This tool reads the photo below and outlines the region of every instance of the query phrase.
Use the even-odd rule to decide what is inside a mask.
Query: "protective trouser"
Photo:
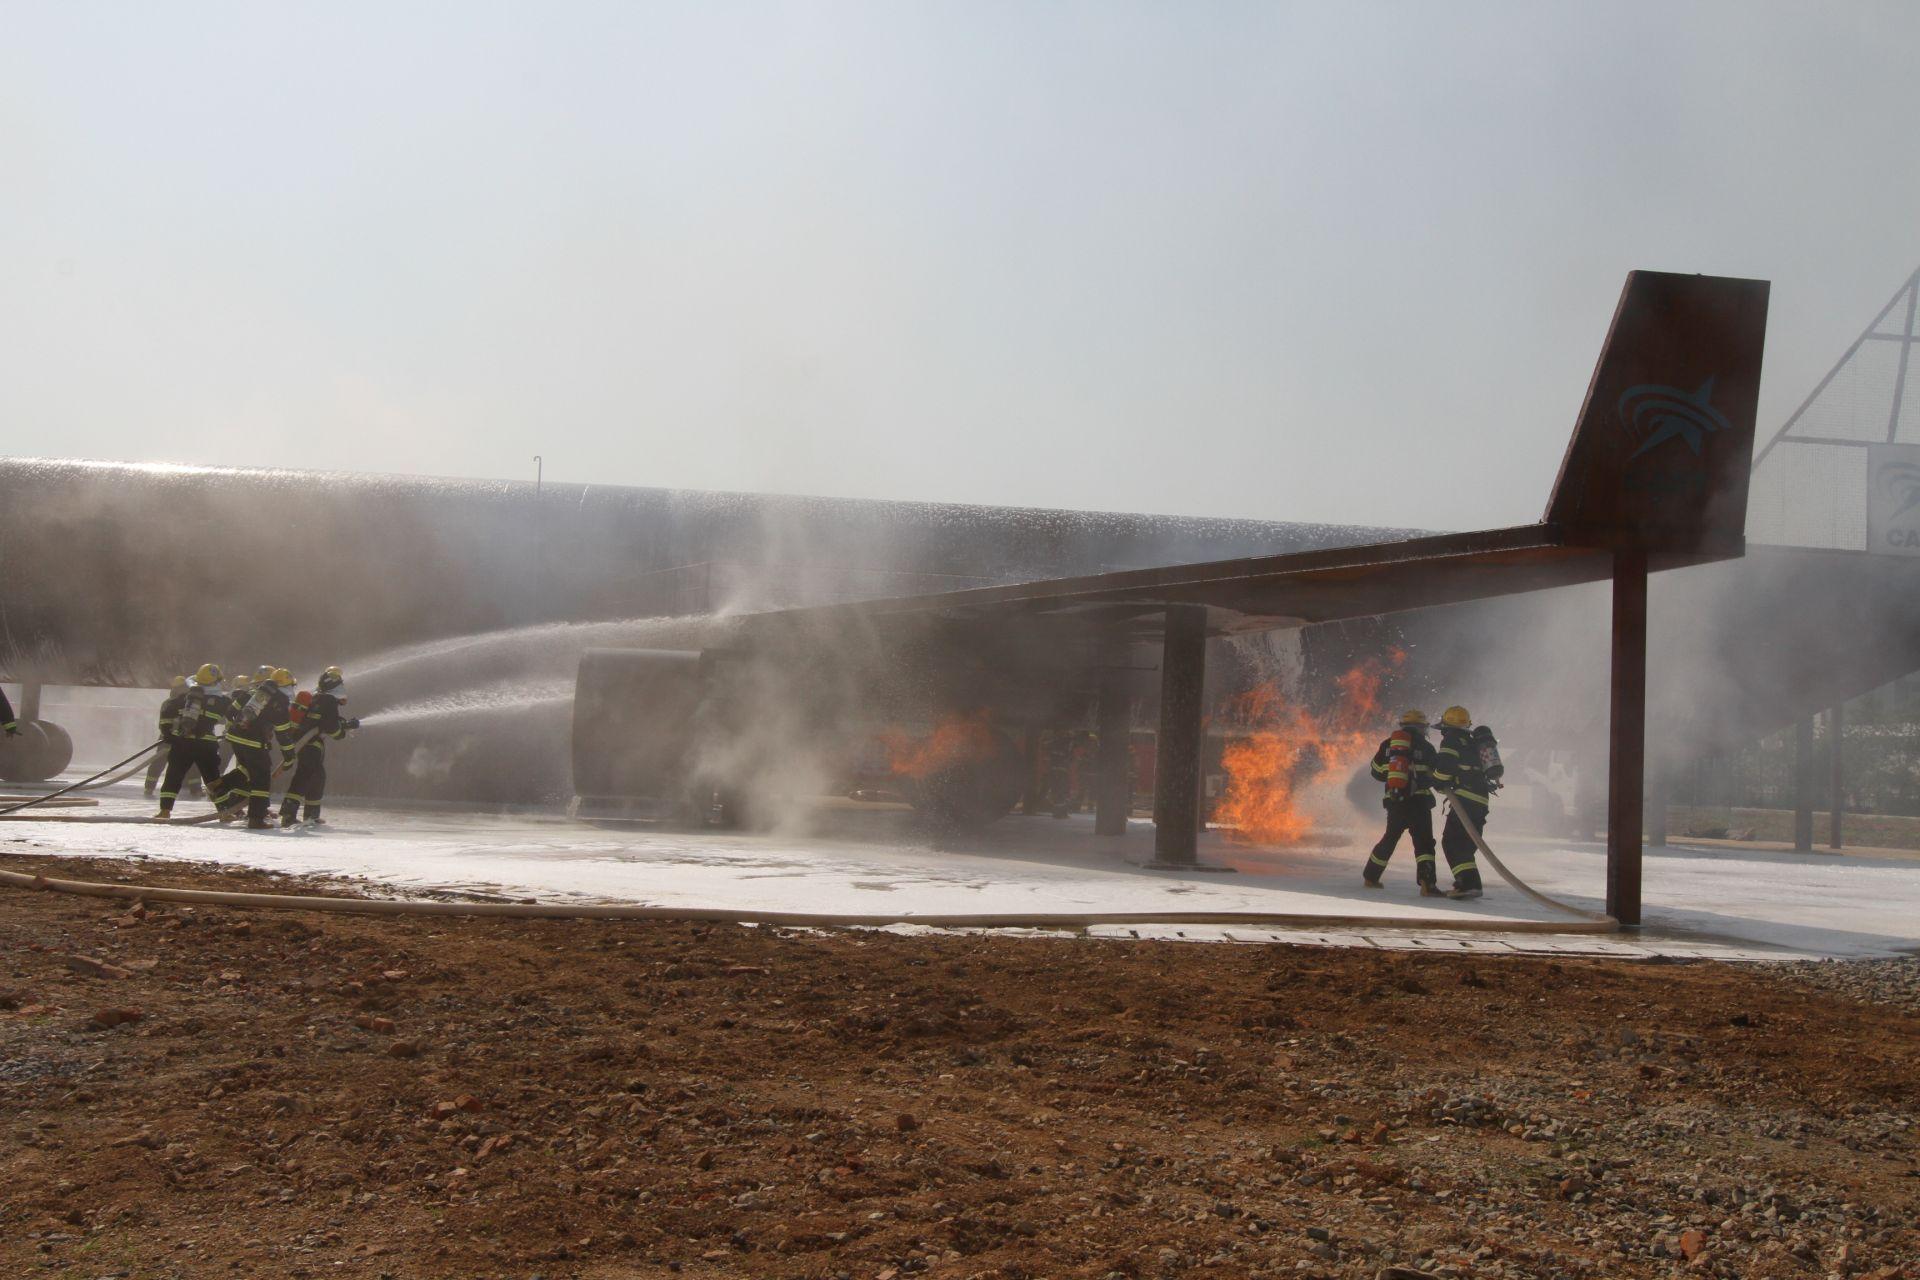
[[[215,797],[216,806],[224,809],[244,798],[247,803],[248,826],[258,828],[268,826],[267,818],[271,803],[272,766],[270,753],[264,746],[249,739],[235,738],[230,735],[227,740],[233,751],[234,766],[220,780],[220,794]]]
[[[144,788],[145,794],[152,795],[164,775],[171,758],[171,739],[168,747],[154,752],[145,776]]]
[[[217,749],[212,740],[201,738],[175,738],[169,746],[164,774],[159,795],[161,813],[170,813],[189,770],[197,770],[210,795],[218,802],[219,773]]]
[[[1437,877],[1431,801],[1428,797],[1384,802],[1387,820],[1385,833],[1373,849],[1363,876],[1370,882],[1378,883],[1404,832],[1411,833],[1415,852],[1417,881],[1423,885],[1435,885]]]
[[[1442,846],[1454,878],[1454,889],[1481,890],[1482,882],[1475,858],[1478,847],[1460,820],[1461,812],[1484,834],[1489,808],[1484,804],[1456,796],[1449,800],[1449,810],[1442,834]]]
[[[298,820],[304,803],[309,821],[318,819],[326,785],[325,748],[316,740],[301,748],[297,753],[295,771],[282,803],[280,811],[282,826],[289,826]]]

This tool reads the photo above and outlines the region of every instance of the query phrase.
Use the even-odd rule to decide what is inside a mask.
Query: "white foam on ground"
[[[903,814],[868,811],[827,815],[828,833],[804,837],[587,826],[558,816],[358,811],[349,803],[329,805],[330,829],[258,833],[219,827],[0,822],[0,849],[16,853],[133,856],[228,863],[284,872],[356,876],[399,890],[464,889],[514,897],[848,915],[1059,914],[1250,912],[1305,917],[1301,927],[1198,926],[1102,927],[1097,934],[1243,942],[1324,940],[1329,945],[1569,951],[1573,953],[1860,956],[1900,954],[1920,947],[1920,861],[1706,849],[1649,850],[1645,865],[1646,930],[1607,937],[1497,933],[1499,924],[1567,921],[1490,878],[1486,898],[1470,903],[1416,897],[1410,849],[1397,854],[1382,892],[1360,887],[1367,837],[1326,847],[1271,851],[1241,850],[1212,832],[1201,840],[1202,860],[1236,866],[1239,874],[1153,871],[1137,866],[1152,855],[1152,828],[1138,821],[1118,840],[1094,837],[1090,819],[1011,818],[976,836],[939,848]],[[1515,873],[1543,892],[1591,911],[1603,907],[1604,855],[1601,849],[1512,839],[1495,846]],[[1432,924],[1465,916],[1496,932],[1470,935],[1435,933]],[[114,796],[92,812],[136,814],[148,802]],[[1354,915],[1378,921],[1378,928],[1330,922]],[[183,801],[183,817],[205,809]]]

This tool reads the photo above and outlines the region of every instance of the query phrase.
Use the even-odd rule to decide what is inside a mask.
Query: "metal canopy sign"
[[[1868,447],[1867,500],[1867,544],[1869,551],[1880,554],[1920,556],[1920,444],[1873,444]]]

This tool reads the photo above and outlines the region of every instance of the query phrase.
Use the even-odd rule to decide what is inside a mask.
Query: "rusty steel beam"
[[[1836,702],[1829,711],[1830,749],[1829,770],[1829,848],[1836,850],[1843,848],[1844,788],[1843,748],[1844,738],[1844,703]]]
[[[1102,836],[1120,836],[1125,834],[1132,798],[1130,734],[1132,722],[1130,692],[1126,669],[1114,667],[1102,671],[1099,676],[1096,714],[1097,750],[1095,806],[1095,833]]]
[[[1164,630],[1160,722],[1157,748],[1155,857],[1153,865],[1164,867],[1196,867],[1207,620],[1206,609],[1196,606],[1173,606],[1167,610]]]
[[[1795,725],[1794,791],[1795,810],[1794,831],[1794,847],[1796,851],[1811,852],[1813,845],[1815,791],[1814,750],[1814,717],[1810,714],[1800,718]]]
[[[1651,778],[1648,783],[1647,809],[1645,828],[1647,843],[1656,848],[1666,847],[1669,837],[1669,826],[1668,822],[1672,791],[1670,770],[1662,760],[1656,760]]]
[[[1025,816],[1037,816],[1046,809],[1045,787],[1041,770],[1040,747],[1042,729],[1030,725],[1025,732],[1022,747],[1026,770],[1021,811]]]
[[[1612,641],[1606,891],[1606,910],[1624,926],[1635,927],[1641,922],[1645,747],[1645,714],[1648,556],[1644,550],[1622,550],[1615,553],[1612,592]]]

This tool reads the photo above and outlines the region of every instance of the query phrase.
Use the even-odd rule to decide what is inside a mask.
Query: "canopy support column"
[[[1814,750],[1814,717],[1810,714],[1798,720],[1795,726],[1794,787],[1795,812],[1794,825],[1794,849],[1800,852],[1811,852],[1813,845],[1815,791]]]
[[[1637,550],[1615,551],[1612,590],[1612,638],[1606,889],[1606,911],[1624,926],[1636,927],[1641,923],[1644,798],[1647,595],[1647,553]]]
[[[1036,725],[1029,725],[1024,736],[1023,751],[1026,772],[1021,811],[1025,816],[1036,816],[1045,810],[1045,786],[1041,770],[1040,751],[1042,730]]]
[[[1203,698],[1206,652],[1206,612],[1203,606],[1179,605],[1167,608],[1163,646],[1161,704],[1157,747],[1155,857],[1149,866],[1170,869],[1201,869],[1196,859],[1200,801]]]
[[[1829,712],[1830,749],[1829,770],[1829,802],[1830,806],[1829,847],[1835,851],[1843,848],[1844,783],[1843,756],[1844,728],[1844,703],[1836,702]]]
[[[1095,833],[1102,836],[1125,835],[1132,798],[1131,703],[1127,672],[1122,665],[1114,665],[1100,671],[1096,715],[1098,743],[1097,748],[1095,809]]]

